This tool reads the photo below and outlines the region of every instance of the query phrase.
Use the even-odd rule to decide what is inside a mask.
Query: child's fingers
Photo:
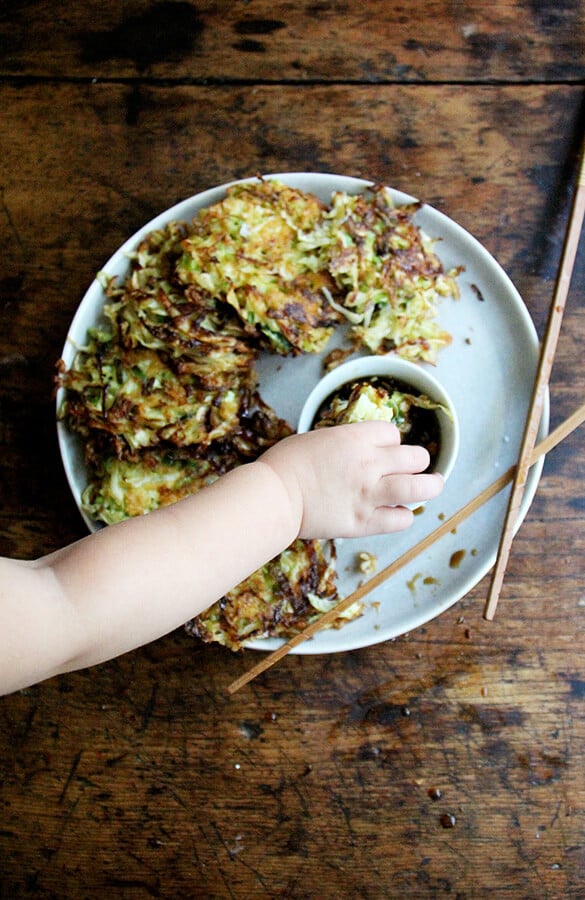
[[[377,499],[379,505],[401,506],[414,504],[433,499],[441,493],[444,483],[442,476],[436,473],[432,474],[423,474],[413,475],[393,473],[382,478],[380,484],[380,489]]]
[[[411,526],[413,519],[413,511],[403,506],[380,506],[374,510],[367,524],[366,534],[372,535],[381,534],[387,534],[404,530]]]
[[[367,430],[368,440],[371,440],[374,445],[382,448],[395,446],[401,444],[401,433],[395,423],[386,421],[368,420],[370,421],[354,423],[349,426],[342,426],[340,427],[358,428],[364,430],[363,425]]]
[[[389,475],[394,474],[400,475],[424,472],[430,464],[430,456],[428,450],[422,446],[408,445],[401,445],[389,448],[383,451],[383,471]]]

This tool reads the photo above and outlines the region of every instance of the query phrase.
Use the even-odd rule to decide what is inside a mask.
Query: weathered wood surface
[[[344,0],[311,0],[305,3],[259,0],[232,2],[164,0],[157,3],[141,0],[116,4],[89,0],[85,4],[63,3],[57,9],[51,0],[6,3],[0,22],[0,70],[9,75],[21,76],[126,78],[151,77],[176,80],[315,81],[399,82],[450,81],[481,82],[493,80],[579,82],[585,75],[585,10],[580,0],[500,0],[466,3],[449,0],[394,4],[384,0],[355,3]]]
[[[528,518],[515,541],[498,616],[492,625],[481,620],[486,580],[443,617],[396,641],[338,656],[288,658],[230,700],[224,689],[257,659],[200,646],[181,632],[103,666],[60,678],[0,700],[0,897],[384,897],[440,895],[557,898],[582,896],[585,888],[585,461],[581,431],[551,454]],[[55,438],[51,375],[71,318],[93,274],[130,233],[170,204],[218,182],[263,171],[334,171],[385,180],[438,206],[482,240],[510,273],[542,333],[562,245],[585,106],[583,83],[583,5],[414,3],[389,13],[387,4],[270,4],[243,4],[4,4],[0,9],[0,247],[0,554],[32,558],[85,533],[62,474]],[[552,379],[553,425],[585,397],[585,259],[581,246]],[[152,46],[125,56],[114,38],[133,15],[152,22],[173,5],[204,23],[196,40],[173,58]],[[467,48],[473,23],[483,38],[483,63]],[[110,33],[110,44],[93,38],[94,59],[79,35]],[[236,23],[263,22],[261,34]],[[213,84],[155,82],[173,78]]]

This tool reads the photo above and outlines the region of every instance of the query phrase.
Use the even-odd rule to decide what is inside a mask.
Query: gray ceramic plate
[[[437,365],[431,369],[455,402],[460,424],[460,447],[457,462],[441,497],[426,506],[409,531],[396,535],[338,542],[340,593],[349,593],[365,577],[355,569],[356,554],[365,549],[376,557],[378,569],[383,568],[430,532],[515,462],[538,364],[539,345],[535,328],[521,297],[501,267],[477,240],[438,210],[424,205],[417,214],[417,223],[431,237],[441,239],[436,249],[445,267],[465,266],[459,278],[461,299],[440,301],[440,322],[453,336],[452,344],[441,352]],[[508,494],[505,490],[460,526],[455,535],[451,533],[365,598],[365,615],[338,630],[326,630],[296,649],[296,653],[331,653],[351,650],[391,639],[427,623],[464,597],[493,566]],[[322,373],[320,357],[284,359],[266,354],[259,362],[261,394],[295,428],[304,401]],[[190,221],[198,210],[223,198],[226,185],[203,192],[174,206],[145,225],[115,253],[102,269],[112,275],[124,275],[128,266],[128,255],[148,232],[172,220]],[[327,203],[333,191],[359,192],[369,185],[365,180],[331,174],[287,173],[272,176],[302,190],[311,191]],[[72,322],[63,353],[65,363],[70,364],[89,327],[99,321],[104,301],[103,290],[95,280],[87,291]],[[73,495],[90,530],[100,527],[81,511],[80,500],[87,478],[79,441],[58,424],[58,436],[64,466]],[[543,461],[531,469],[520,517],[525,516],[537,487]],[[250,642],[253,649],[272,650],[282,642],[275,640]],[[396,203],[411,202],[413,197],[393,191]],[[548,402],[539,435],[545,435],[548,425]],[[449,564],[454,552],[461,559],[457,568]]]

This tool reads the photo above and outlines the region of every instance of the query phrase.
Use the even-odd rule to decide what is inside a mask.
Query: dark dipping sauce
[[[395,404],[389,400],[395,392],[414,398],[426,396],[407,383],[397,379],[380,376],[373,376],[366,378],[357,378],[346,383],[326,398],[317,411],[313,424],[314,428],[326,427],[341,424],[345,421],[343,412],[334,410],[334,404],[346,402],[362,387],[369,385],[375,388],[380,398],[380,406],[384,405],[384,393],[387,397],[387,405],[395,408]],[[402,444],[424,446],[430,454],[430,464],[426,471],[430,472],[434,471],[441,446],[441,431],[437,411],[419,406],[412,402],[408,402],[408,409],[393,419],[400,431]]]

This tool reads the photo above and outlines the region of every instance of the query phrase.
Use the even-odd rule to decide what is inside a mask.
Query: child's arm
[[[105,529],[34,563],[0,559],[0,693],[6,693],[58,673],[98,663],[146,643],[174,629],[203,610],[299,537],[350,537],[399,530],[409,525],[413,514],[399,504],[417,502],[439,495],[443,484],[441,476],[419,474],[428,464],[428,453],[421,448],[400,446],[397,429],[386,422],[367,422],[290,437],[269,450],[258,461],[233,470],[206,489],[178,503]]]

